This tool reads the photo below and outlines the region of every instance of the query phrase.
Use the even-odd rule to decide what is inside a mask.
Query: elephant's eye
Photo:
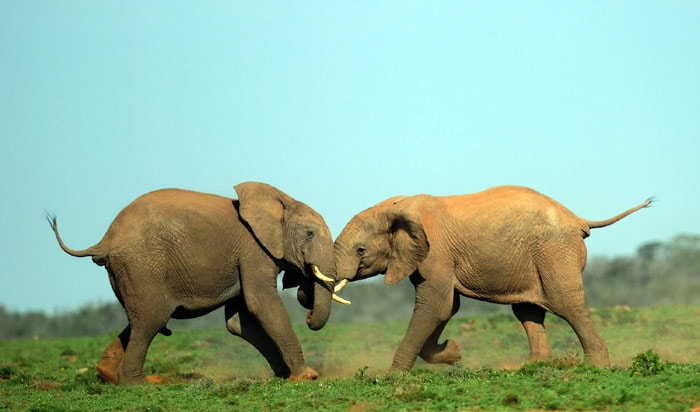
[[[309,231],[306,232],[306,236],[307,240],[308,240],[312,239],[315,235],[314,231],[309,230]]]
[[[365,254],[366,250],[364,247],[359,247],[358,246],[357,251],[358,256],[363,256]]]

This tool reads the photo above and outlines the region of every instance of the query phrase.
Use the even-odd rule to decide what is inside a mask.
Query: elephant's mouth
[[[347,285],[348,281],[344,279],[337,284],[334,288],[332,296],[333,300],[339,303],[348,305],[352,303],[351,302],[338,296],[336,293],[343,289]],[[335,283],[335,280],[323,274],[320,270],[317,265],[311,265],[312,272],[317,279],[325,283]]]

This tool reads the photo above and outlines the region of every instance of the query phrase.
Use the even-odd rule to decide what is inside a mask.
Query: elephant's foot
[[[278,362],[274,363],[271,362],[270,365],[273,371],[275,377],[282,378],[286,378],[290,376],[291,376],[291,374],[290,370],[287,366],[287,365],[282,362]]]
[[[408,373],[411,368],[405,368],[407,367],[392,364],[389,369],[385,372],[386,375],[395,374],[402,375]]]
[[[290,375],[288,379],[292,381],[311,380],[316,380],[318,377],[318,373],[314,370],[308,366],[304,366]]]
[[[459,346],[453,339],[448,339],[440,345],[431,346],[425,345],[419,354],[427,363],[436,363],[453,364],[462,361],[461,352]]]
[[[546,345],[539,347],[531,347],[531,349],[529,357],[528,362],[543,361],[548,361],[552,360],[552,353],[551,349],[548,343]]]
[[[144,372],[138,373],[134,371],[130,373],[127,373],[123,370],[125,365],[121,365],[119,372],[118,370],[119,380],[119,385],[141,385],[145,384],[149,382],[148,378],[142,373]]]
[[[102,381],[110,383],[117,385],[119,381],[116,371],[116,367],[119,365],[109,365],[103,364],[101,360],[96,366],[96,371],[97,369],[98,376]]]
[[[531,352],[528,359],[528,362],[545,361],[551,361],[552,359],[552,354],[551,352],[545,353]]]
[[[117,385],[119,380],[117,371],[124,355],[124,349],[121,341],[119,337],[116,337],[104,351],[100,360],[96,366],[99,378],[106,382],[107,382]]]
[[[537,354],[531,353],[528,359],[528,362],[547,361],[551,361],[552,357],[551,352],[549,355],[543,354]]]
[[[602,367],[609,367],[611,366],[607,350],[603,351],[605,352],[590,354],[585,354],[584,358],[584,362],[588,364],[592,364],[593,366]]]

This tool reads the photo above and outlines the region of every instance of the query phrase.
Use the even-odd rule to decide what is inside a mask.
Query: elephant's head
[[[285,272],[284,287],[299,286],[298,298],[301,304],[312,310],[307,317],[307,325],[314,330],[322,328],[327,321],[330,313],[331,299],[336,297],[333,291],[335,274],[333,251],[333,241],[329,230],[322,216],[304,203],[299,202],[277,189],[264,183],[246,182],[234,187],[239,196],[238,207],[240,217],[249,227],[260,244],[280,265]]]
[[[346,279],[351,281],[362,279],[384,273],[386,284],[394,284],[415,272],[421,261],[425,259],[429,251],[429,242],[423,227],[422,216],[418,207],[414,206],[413,198],[397,197],[387,200],[358,214],[352,218],[335,241],[335,258],[337,274],[336,279],[342,282]]]

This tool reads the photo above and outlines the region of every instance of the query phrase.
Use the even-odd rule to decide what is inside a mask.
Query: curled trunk
[[[318,280],[314,282],[314,293],[313,291],[314,298],[313,309],[307,316],[306,322],[309,328],[313,330],[319,330],[325,325],[329,317],[332,297],[332,293],[331,286],[323,283]]]

